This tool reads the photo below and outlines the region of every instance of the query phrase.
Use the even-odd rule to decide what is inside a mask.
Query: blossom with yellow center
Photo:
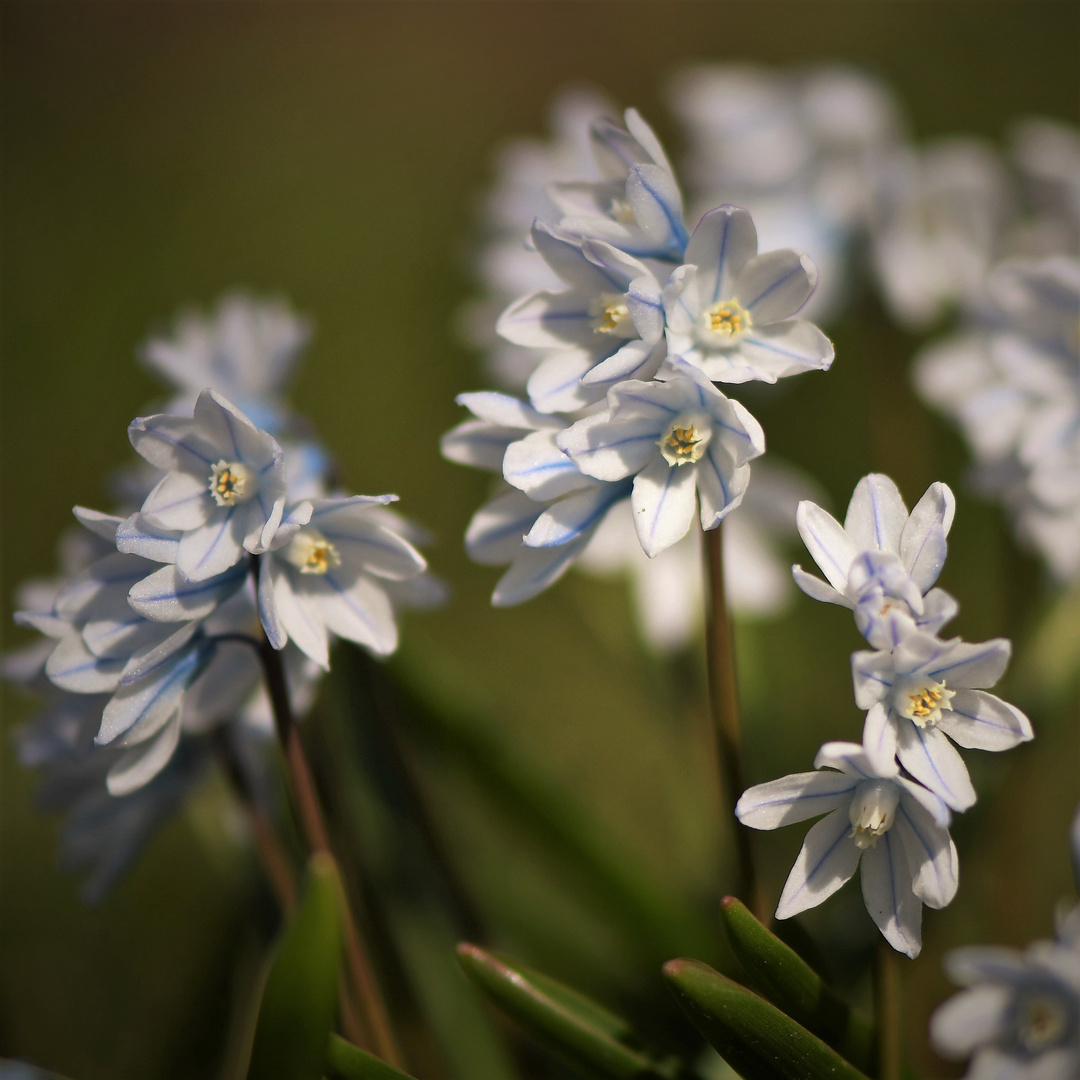
[[[684,414],[677,417],[670,423],[659,441],[661,453],[670,466],[693,464],[700,461],[712,437],[712,425],[707,416],[699,414]]]
[[[211,467],[211,474],[209,478],[209,490],[217,506],[231,506],[247,501],[255,492],[255,483],[251,472],[242,462],[231,462],[221,459]]]
[[[594,333],[622,337],[636,337],[637,333],[630,310],[624,294],[603,293],[591,300],[589,304],[589,313],[592,319],[591,325]]]
[[[702,333],[710,343],[721,347],[738,344],[754,324],[749,311],[744,308],[736,298],[720,301],[705,309],[701,316]]]
[[[325,575],[328,571],[341,565],[341,557],[336,547],[317,529],[309,527],[302,530],[291,539],[284,553],[284,557],[303,574]]]

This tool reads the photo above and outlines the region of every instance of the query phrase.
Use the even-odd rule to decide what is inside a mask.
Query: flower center
[[[336,547],[323,536],[319,530],[312,528],[306,528],[298,533],[291,539],[284,552],[284,557],[304,574],[325,575],[328,571],[341,565],[341,559]]]
[[[941,721],[943,711],[952,711],[951,700],[955,695],[955,691],[947,690],[944,683],[931,681],[903,688],[897,696],[900,713],[914,722],[920,728],[935,725]]]
[[[620,197],[616,197],[611,200],[608,211],[609,215],[617,222],[628,225],[636,225],[636,219],[633,211],[629,203],[625,198]]]
[[[861,850],[874,847],[879,837],[889,830],[893,822],[899,799],[899,791],[895,784],[883,781],[870,781],[859,784],[855,791],[849,810],[849,816],[852,826],[849,836]]]
[[[700,317],[700,331],[706,342],[721,347],[733,346],[739,343],[752,326],[751,315],[735,298],[720,301],[705,310]]]
[[[251,472],[243,463],[227,461],[223,459],[211,466],[211,474],[209,480],[209,490],[217,506],[232,506],[245,501],[254,495],[257,481]]]
[[[693,413],[680,415],[673,420],[658,443],[663,456],[670,466],[693,464],[702,458],[712,436],[712,426],[708,417],[702,414]]]
[[[1028,998],[1024,1003],[1020,1011],[1017,1028],[1018,1039],[1027,1050],[1035,1055],[1061,1039],[1067,1026],[1067,1017],[1065,1009],[1060,1001],[1046,993]]]
[[[589,304],[589,313],[592,317],[592,328],[595,333],[623,337],[636,337],[637,333],[625,296],[621,294],[601,294]]]

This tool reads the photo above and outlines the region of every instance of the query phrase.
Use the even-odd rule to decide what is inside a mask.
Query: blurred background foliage
[[[54,545],[75,503],[108,508],[105,473],[131,458],[124,427],[163,391],[133,360],[137,345],[187,304],[205,308],[233,286],[288,298],[317,328],[291,397],[339,457],[350,490],[400,493],[402,510],[438,536],[430,560],[455,593],[445,610],[408,617],[391,671],[407,698],[396,751],[372,721],[370,671],[356,658],[339,664],[315,708],[315,751],[345,792],[332,813],[356,834],[374,919],[396,945],[387,964],[414,1070],[426,1078],[502,1078],[506,1064],[450,949],[467,932],[632,1014],[650,1014],[662,959],[680,952],[723,964],[715,905],[731,880],[730,823],[721,815],[702,700],[701,657],[643,658],[622,586],[574,574],[521,609],[491,610],[487,599],[497,573],[468,564],[459,539],[489,480],[439,459],[437,437],[460,418],[453,395],[486,384],[477,358],[455,338],[455,310],[473,291],[468,265],[479,201],[502,139],[543,132],[551,95],[566,83],[590,84],[643,111],[678,155],[663,81],[685,61],[854,62],[883,77],[907,108],[916,137],[969,132],[998,140],[1011,120],[1037,113],[1076,123],[1079,10],[1073,3],[104,3],[3,5],[3,330],[3,638],[6,648],[25,639],[9,626],[13,586],[55,567]],[[962,602],[954,631],[971,640],[1008,634],[1021,652],[1001,693],[1031,713],[1038,739],[1010,754],[971,762],[981,802],[954,827],[963,869],[957,902],[926,919],[924,954],[903,966],[905,1045],[922,1076],[953,1075],[924,1048],[927,1015],[949,992],[939,964],[943,949],[975,941],[1020,944],[1051,933],[1054,902],[1070,892],[1066,838],[1080,756],[1075,683],[1048,690],[1023,652],[1055,601],[1034,558],[1016,550],[999,509],[971,498],[962,482],[967,456],[957,436],[913,398],[906,371],[919,340],[895,330],[867,297],[833,331],[838,355],[833,371],[742,396],[767,429],[770,447],[811,473],[841,512],[858,477],[874,469],[894,476],[910,505],[936,479],[955,487],[960,504],[942,584]],[[210,780],[100,908],[81,905],[77,879],[57,868],[56,821],[33,810],[33,777],[15,766],[9,738],[31,704],[4,689],[0,839],[0,1056],[27,1058],[82,1080],[164,1080],[219,1076],[276,916],[220,777]],[[860,644],[846,616],[802,598],[779,621],[737,626],[750,782],[808,768],[823,739],[858,737],[847,655]],[[876,937],[852,887],[804,919],[843,984]],[[421,830],[392,780],[399,750],[420,777],[456,883],[434,872]],[[802,836],[794,829],[754,838],[775,898]],[[499,802],[522,772],[539,803],[550,802],[569,842]],[[612,896],[636,888],[636,914],[616,918]],[[580,869],[589,850],[603,851],[608,869],[597,879]],[[533,1076],[566,1076],[543,1058],[529,1058]]]

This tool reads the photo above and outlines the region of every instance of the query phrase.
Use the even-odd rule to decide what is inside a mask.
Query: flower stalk
[[[878,1040],[878,1080],[900,1080],[900,996],[896,954],[890,944],[882,938],[877,945],[874,976],[875,986],[874,999],[875,1017]]]
[[[726,600],[723,567],[722,528],[717,527],[704,533],[708,589],[706,646],[710,712],[715,733],[722,794],[734,820],[735,805],[745,788],[742,760],[742,732],[735,663],[734,644],[730,616]],[[736,826],[734,835],[740,874],[741,891],[749,908],[766,925],[769,918],[757,879],[748,830]]]
[[[305,840],[312,853],[322,852],[336,863],[314,781],[293,715],[280,653],[264,638],[259,647],[259,657],[262,664],[278,737],[285,755],[294,805]],[[344,927],[346,964],[356,1003],[362,1012],[365,1037],[359,1041],[396,1068],[403,1064],[390,1025],[388,1015],[371,968],[363,948],[358,928],[348,900],[342,904]]]

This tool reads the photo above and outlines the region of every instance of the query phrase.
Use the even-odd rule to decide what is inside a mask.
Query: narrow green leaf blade
[[[411,1076],[391,1066],[379,1058],[332,1034],[330,1038],[324,1073],[326,1080],[415,1080]]]
[[[746,1080],[866,1080],[865,1076],[826,1044],[762,998],[698,961],[678,959],[664,965],[664,973],[680,1004],[694,1024],[728,1063]]]
[[[676,1058],[656,1055],[644,1046],[627,1021],[571,988],[526,966],[488,952],[474,945],[463,944],[458,947],[458,956],[466,973],[497,1006],[540,1043],[584,1076],[598,1080],[695,1080]]]
[[[251,1080],[321,1080],[331,1030],[335,1018],[338,973],[341,959],[340,886],[332,861],[316,854],[310,861],[303,894],[295,916],[282,935],[270,967],[258,1015],[247,1078]]]
[[[829,989],[817,973],[793,950],[762,925],[740,901],[726,896],[721,903],[721,916],[734,952],[746,973],[748,984],[793,1019],[826,1042],[859,1069],[871,1073],[875,1067],[875,1038],[873,1028],[854,1013],[847,1004]]]

